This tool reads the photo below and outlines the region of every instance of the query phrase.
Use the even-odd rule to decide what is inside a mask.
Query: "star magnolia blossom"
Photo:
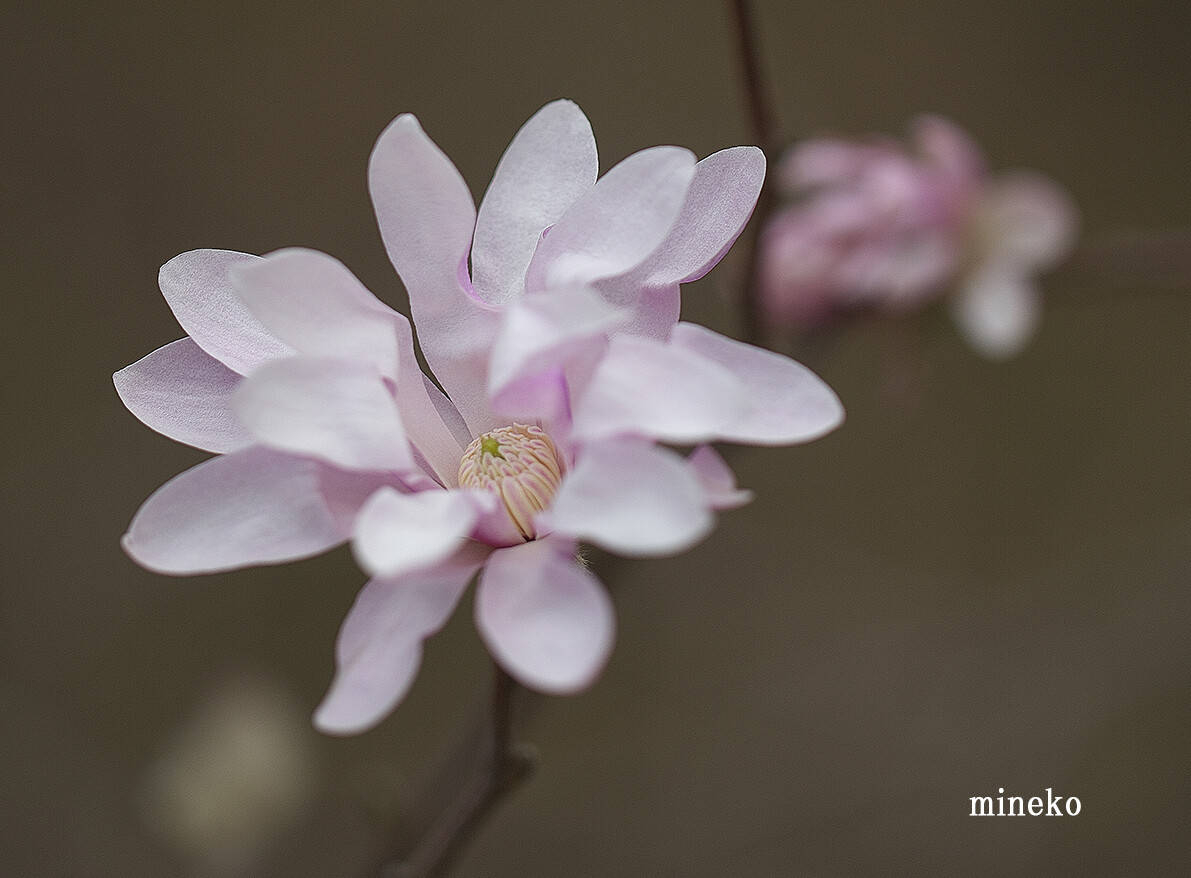
[[[678,320],[679,284],[703,276],[725,253],[751,213],[764,175],[764,156],[751,146],[725,150],[700,161],[678,147],[650,148],[630,156],[597,180],[597,153],[588,121],[574,104],[562,100],[544,107],[520,130],[502,159],[478,212],[460,174],[409,114],[397,118],[380,137],[370,161],[370,188],[387,252],[407,288],[422,350],[442,390],[419,371],[409,321],[373,297],[341,263],[319,252],[291,248],[262,257],[210,249],[182,254],[162,267],[161,290],[188,335],[115,374],[120,398],[143,422],[169,437],[220,454],[164,484],[138,511],[123,541],[139,564],[167,574],[194,574],[305,558],[350,540],[357,560],[371,577],[344,622],[337,643],[337,674],[314,719],[321,730],[347,734],[372,727],[402,699],[421,664],[422,642],[444,624],[477,571],[476,624],[495,659],[521,683],[547,693],[570,693],[591,684],[608,658],[614,635],[613,608],[601,583],[575,559],[581,540],[629,556],[658,556],[685,550],[710,532],[715,512],[749,501],[722,459],[704,442],[723,440],[769,445],[808,441],[836,427],[843,414],[837,398],[815,375],[791,360]],[[699,446],[686,458],[658,442]]]
[[[950,291],[953,314],[970,344],[987,357],[1007,357],[1017,352],[1028,340],[1040,319],[1041,297],[1033,276],[1062,260],[1074,243],[1077,220],[1072,201],[1056,184],[1037,175],[1021,172],[990,178],[979,148],[960,128],[939,116],[922,116],[912,124],[913,153],[893,141],[850,142],[839,140],[808,140],[787,154],[778,173],[781,189],[800,200],[774,214],[763,234],[759,280],[765,314],[777,325],[809,329],[844,311],[865,306],[900,312],[923,305]]]

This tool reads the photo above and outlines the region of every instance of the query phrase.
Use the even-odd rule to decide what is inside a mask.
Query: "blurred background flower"
[[[1035,275],[1059,262],[1073,247],[1077,222],[1074,204],[1061,187],[1039,175],[1022,172],[991,177],[979,147],[961,128],[941,116],[923,115],[912,120],[908,145],[877,137],[866,141],[811,139],[789,149],[777,170],[777,189],[789,201],[772,215],[761,233],[758,280],[761,306],[770,324],[804,333],[865,310],[902,316],[947,295],[958,324],[971,346],[988,357],[1003,358],[1017,353],[1035,330],[1043,306]]]

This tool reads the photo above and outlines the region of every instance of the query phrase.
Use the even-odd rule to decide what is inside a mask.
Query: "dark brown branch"
[[[531,748],[514,744],[512,738],[513,702],[520,686],[494,662],[492,687],[487,711],[475,730],[445,764],[420,800],[417,816],[423,821],[389,849],[375,875],[379,878],[429,878],[446,875],[462,849],[502,798],[528,776],[537,760]]]

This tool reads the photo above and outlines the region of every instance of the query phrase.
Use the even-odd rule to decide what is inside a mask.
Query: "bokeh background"
[[[138,570],[117,543],[136,506],[167,478],[204,457],[145,429],[117,401],[110,373],[182,335],[155,287],[157,267],[180,251],[208,246],[259,252],[303,244],[338,256],[378,295],[404,310],[404,294],[384,255],[365,187],[372,141],[397,113],[412,110],[480,196],[509,138],[541,104],[565,95],[590,115],[605,169],[639,147],[676,142],[702,155],[749,140],[727,13],[720,2],[240,2],[48,4],[9,0],[0,37],[3,232],[0,236],[3,514],[0,597],[0,874],[18,876],[359,876],[437,759],[485,696],[486,659],[470,621],[470,599],[430,648],[414,693],[379,729],[352,740],[318,736],[307,722],[331,677],[334,634],[363,579],[346,550],[296,565],[177,580]],[[619,644],[605,676],[585,695],[538,702],[518,731],[541,750],[540,769],[488,822],[458,864],[459,876],[1186,875],[1191,804],[1191,416],[1191,277],[1172,285],[1085,273],[1055,276],[1042,329],[1022,355],[1002,365],[979,360],[945,322],[854,327],[817,354],[814,366],[844,399],[849,420],[837,433],[806,447],[742,451],[732,461],[758,501],[724,517],[711,539],[680,558],[605,566],[619,611]],[[1087,241],[1118,229],[1191,226],[1191,126],[1187,108],[1191,6],[1172,2],[757,2],[758,25],[783,134],[899,132],[912,114],[927,109],[955,117],[985,145],[994,168],[1033,167],[1062,182],[1081,205]],[[1045,795],[1047,787],[1083,802],[1078,818],[972,819],[971,795]],[[685,291],[684,316],[736,333],[730,263]]]

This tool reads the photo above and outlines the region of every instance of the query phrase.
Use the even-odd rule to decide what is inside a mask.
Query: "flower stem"
[[[519,689],[518,684],[495,663],[488,709],[476,730],[451,757],[423,797],[423,811],[430,812],[430,819],[409,845],[395,845],[384,859],[384,865],[376,872],[377,878],[429,878],[446,875],[460,852],[504,796],[528,776],[534,767],[536,755],[532,748],[516,744],[512,740],[513,701]]]
[[[778,151],[772,112],[760,62],[753,16],[749,0],[728,0],[735,28],[736,42],[748,107],[752,140],[762,149],[771,166]],[[772,211],[775,203],[771,175],[767,173],[744,243],[745,275],[740,293],[745,340],[758,345],[764,341],[764,327],[759,306],[757,287],[758,245],[761,229]]]

